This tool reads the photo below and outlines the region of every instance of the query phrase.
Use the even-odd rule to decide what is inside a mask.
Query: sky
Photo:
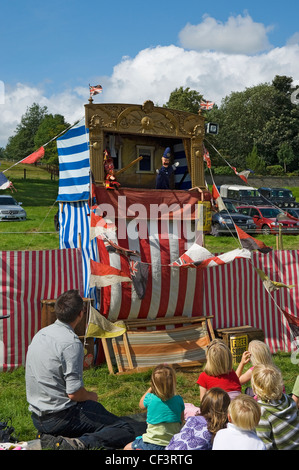
[[[84,106],[89,101],[89,85],[102,85],[104,92],[94,97],[94,103],[119,103],[142,104],[147,100],[152,100],[155,105],[162,106],[168,101],[171,92],[180,87],[196,90],[208,100],[221,104],[221,100],[232,93],[263,83],[271,83],[275,75],[285,75],[293,78],[294,85],[299,87],[299,29],[297,0],[290,0],[286,3],[263,0],[239,1],[163,0],[153,0],[144,3],[136,0],[86,3],[78,0],[52,0],[46,3],[39,0],[0,0],[0,147],[5,147],[27,109],[34,103],[47,107],[49,113],[63,115],[68,123],[72,124],[84,116]]]

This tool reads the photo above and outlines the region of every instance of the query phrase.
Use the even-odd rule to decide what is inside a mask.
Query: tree
[[[34,142],[36,149],[46,144],[45,149],[45,154],[43,158],[43,162],[52,165],[58,165],[58,157],[56,141],[55,137],[65,130],[69,125],[65,120],[63,116],[59,114],[51,115],[53,114],[47,114],[43,119],[38,128],[34,138]],[[50,140],[55,139],[52,141]]]
[[[38,103],[33,103],[33,105],[27,109],[26,113],[22,116],[20,124],[16,127],[15,135],[8,139],[8,143],[5,149],[5,157],[8,159],[21,160],[29,155],[36,150],[34,142],[34,138],[40,124],[44,118],[47,111],[47,107],[41,107]]]
[[[196,91],[192,90],[188,87],[184,89],[181,87],[175,89],[170,95],[168,102],[162,106],[168,108],[191,112],[197,114],[200,108],[200,102],[203,96]]]
[[[294,154],[292,147],[290,146],[288,142],[284,142],[280,144],[279,149],[277,154],[279,162],[284,168],[284,171],[286,174],[287,170],[287,166],[293,163],[295,157]]]
[[[266,170],[266,166],[264,161],[263,159],[259,157],[256,145],[254,145],[252,150],[248,155],[246,159],[246,167],[252,170],[258,175],[264,175]]]

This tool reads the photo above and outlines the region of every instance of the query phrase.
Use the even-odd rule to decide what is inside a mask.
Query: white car
[[[0,195],[0,221],[13,221],[20,220],[18,221],[26,220],[27,216],[26,212],[21,206],[22,203],[16,201],[12,196],[8,195]]]

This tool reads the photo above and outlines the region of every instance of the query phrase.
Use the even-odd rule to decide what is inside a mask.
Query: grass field
[[[53,217],[58,208],[56,201],[58,190],[58,181],[52,180],[49,173],[35,166],[20,164],[5,173],[15,186],[16,190],[12,195],[19,201],[23,202],[23,207],[27,211],[28,219],[23,222],[6,222],[0,224],[1,244],[1,250],[34,250],[55,249],[59,247],[59,239],[58,234],[54,229]],[[138,412],[138,401],[148,387],[151,371],[136,374],[122,375],[109,375],[106,365],[84,371],[85,386],[90,390],[97,391],[100,401],[106,408],[119,416]],[[14,371],[0,374],[0,420],[10,417],[20,440],[29,440],[35,438],[35,432],[28,409],[25,390],[25,377],[23,367]],[[178,393],[182,395],[185,401],[199,406],[199,393],[196,381],[201,369],[184,369],[177,373],[178,385]],[[290,355],[286,353],[280,352],[274,356],[275,363],[282,369],[287,394],[291,392],[292,387],[299,370],[297,365],[292,363]],[[213,253],[222,253],[239,247],[237,241],[231,237],[219,237],[205,236],[205,247]],[[284,249],[299,249],[299,236],[285,236],[283,239]],[[276,236],[259,236],[267,245],[276,247]],[[11,164],[3,162],[1,166],[1,172]],[[291,188],[299,200],[298,188]],[[2,193],[11,194],[9,189]]]
[[[110,411],[119,416],[140,412],[138,405],[140,399],[144,392],[149,388],[150,380],[151,370],[137,374],[109,375],[106,365],[104,365],[84,371],[84,380],[86,388],[97,392],[100,402]],[[0,373],[0,421],[4,418],[10,417],[17,434],[22,441],[30,440],[36,438],[36,431],[32,423],[26,399],[25,384],[25,375],[23,367],[14,371],[5,373]],[[196,383],[198,376],[202,369],[203,368],[183,369],[177,372],[177,393],[181,395],[184,399],[185,403],[192,403],[196,406],[200,406],[198,385]],[[299,372],[298,365],[292,363],[289,354],[283,352],[273,355],[275,364],[280,368],[283,374],[286,393],[291,393],[294,382]]]

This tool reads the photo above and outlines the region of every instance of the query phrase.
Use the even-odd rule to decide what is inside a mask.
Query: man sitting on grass
[[[108,411],[100,404],[96,393],[85,389],[83,381],[83,360],[84,352],[82,343],[74,331],[81,320],[83,315],[83,299],[76,290],[70,290],[60,295],[55,304],[55,311],[57,319],[53,324],[42,329],[35,335],[28,349],[26,361],[26,392],[33,423],[39,433],[42,448],[53,449],[121,449],[138,435],[145,431],[146,423],[118,417]]]

